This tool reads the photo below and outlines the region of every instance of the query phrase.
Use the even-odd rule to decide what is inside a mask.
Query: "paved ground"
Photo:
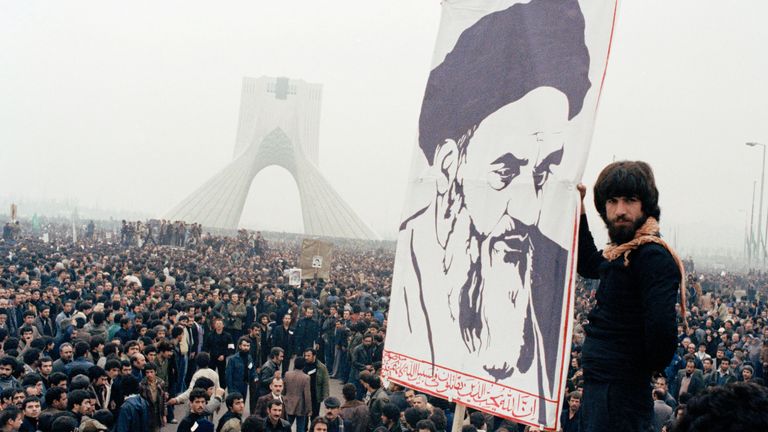
[[[336,397],[343,402],[342,393],[342,388],[343,384],[340,380],[332,379],[330,381],[330,395]],[[177,405],[174,412],[176,419],[181,420],[188,412],[188,405]],[[161,430],[164,432],[176,432],[178,424],[169,424]],[[214,425],[218,425],[218,419],[226,412],[226,408],[222,403],[222,408],[217,415],[214,416]],[[324,415],[324,408],[321,403],[321,415]],[[249,406],[248,401],[246,401],[246,414]],[[295,430],[295,424],[293,429]]]

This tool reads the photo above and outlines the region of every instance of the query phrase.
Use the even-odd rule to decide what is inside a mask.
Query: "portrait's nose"
[[[507,197],[507,214],[527,225],[536,225],[538,221],[541,204],[540,192],[537,194],[534,184],[513,184]]]

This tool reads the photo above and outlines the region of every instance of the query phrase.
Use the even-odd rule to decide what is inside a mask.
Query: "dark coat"
[[[270,336],[270,344],[271,348],[278,347],[285,349],[285,358],[290,358],[293,352],[294,346],[294,329],[289,327],[287,330],[281,325],[280,325],[273,328]]]
[[[358,378],[360,373],[364,370],[367,365],[372,365],[375,369],[377,365],[374,365],[375,346],[372,344],[367,347],[363,344],[360,344],[353,350],[352,355],[352,364],[354,369],[357,373],[354,378]]]
[[[227,358],[226,371],[226,388],[230,391],[236,391],[245,396],[249,387],[248,384],[256,379],[256,365],[250,355],[246,356],[245,362],[239,352]],[[247,380],[244,379],[247,371]]]
[[[341,407],[341,416],[350,422],[352,427],[353,428],[346,432],[364,432],[368,430],[368,424],[370,420],[370,415],[368,407],[364,402],[357,400],[350,401],[346,401]]]
[[[695,369],[691,377],[687,392],[692,395],[698,394],[705,386],[703,374],[701,370]],[[675,378],[670,387],[670,392],[674,398],[678,400],[683,378],[686,374],[685,369],[678,371]]]
[[[320,326],[317,321],[311,318],[306,318],[306,317],[299,320],[295,328],[294,335],[295,353],[300,354],[306,349],[315,347],[313,346],[319,341],[320,335]]]
[[[286,420],[281,418],[275,426],[270,422],[268,418],[264,418],[264,432],[291,432],[291,426]]]
[[[609,262],[597,249],[588,227],[586,216],[582,215],[579,230],[578,273],[585,278],[599,278],[601,282],[596,294],[596,305],[589,314],[589,324],[585,326],[586,336],[582,353],[582,359],[585,379],[602,382],[648,382],[653,371],[663,371],[672,359],[676,345],[676,306],[681,274],[672,256],[663,246],[653,243],[642,245],[632,251],[629,257],[629,265],[625,266],[623,256]]]
[[[208,352],[210,355],[212,363],[219,363],[218,357],[223,355],[226,362],[226,358],[234,353],[234,342],[230,334],[223,330],[221,334],[217,334],[214,330],[213,332],[207,333],[204,339],[203,351]]]
[[[120,407],[115,427],[114,432],[125,432],[148,431],[150,427],[149,416],[149,406],[146,400],[138,395],[126,398]]]
[[[274,363],[272,359],[270,359],[261,366],[259,373],[259,385],[262,390],[262,395],[270,392],[269,386],[274,378],[275,372],[280,369],[280,365]]]

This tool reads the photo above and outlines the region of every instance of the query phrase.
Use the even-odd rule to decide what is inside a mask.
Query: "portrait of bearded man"
[[[562,308],[567,287],[568,247],[543,233],[539,224],[553,197],[573,192],[566,181],[558,181],[557,172],[568,151],[584,152],[566,141],[574,119],[581,111],[591,83],[588,76],[590,60],[584,34],[584,18],[577,0],[534,0],[486,15],[462,32],[453,48],[430,73],[419,119],[419,146],[429,166],[419,181],[430,183],[429,203],[406,217],[401,224],[397,251],[396,278],[391,302],[402,302],[391,311],[390,322],[401,319],[409,333],[387,341],[387,349],[402,349],[417,358],[446,368],[445,361],[462,351],[461,365],[449,365],[453,370],[473,370],[478,377],[516,389],[531,389],[549,397],[554,395],[563,318]],[[574,215],[563,214],[570,222]]]

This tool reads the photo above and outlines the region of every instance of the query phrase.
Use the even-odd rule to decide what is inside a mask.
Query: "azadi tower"
[[[281,166],[291,173],[298,187],[305,233],[309,235],[369,239],[378,239],[377,235],[362,221],[332,187],[318,169],[318,138],[322,85],[285,78],[243,78],[238,132],[232,161],[168,213],[166,219],[200,223],[205,227],[236,229],[253,179],[263,168],[273,165]]]

